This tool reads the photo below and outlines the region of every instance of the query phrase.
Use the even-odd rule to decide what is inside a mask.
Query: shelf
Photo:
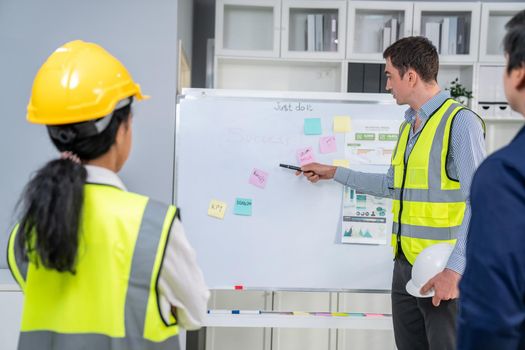
[[[456,64],[443,64],[439,66],[438,78],[438,82],[439,86],[443,89],[450,87],[450,83],[459,77],[459,82],[469,90],[473,92],[474,80],[473,81],[474,73],[474,65],[472,64],[454,65]]]
[[[282,14],[281,57],[286,58],[338,59],[339,60],[344,58],[345,51],[346,7],[346,1],[337,0],[335,1],[311,1],[283,0]]]
[[[209,327],[264,327],[287,328],[326,328],[349,329],[372,330],[392,330],[392,316],[364,317],[358,317],[346,316],[342,317],[332,316],[318,316],[308,315],[304,316],[296,315],[285,315],[265,314],[253,315],[239,314],[235,315],[229,314],[207,314],[204,322],[204,326]]]
[[[262,0],[252,1],[247,5],[245,1],[239,0],[217,0],[216,29],[216,51],[217,55],[233,55],[261,57],[278,57],[279,53],[280,17],[280,2],[275,0]]]
[[[412,35],[412,12],[413,4],[410,2],[380,2],[350,1],[348,13],[348,52],[347,56],[351,59],[357,59],[380,62],[383,61],[382,53],[386,47],[398,39]]]
[[[246,59],[235,57],[222,57],[217,59],[216,65],[215,88],[265,90],[273,90],[284,91],[288,90],[299,91],[309,91],[338,92],[342,91],[341,81],[342,71],[342,62],[322,61],[286,60],[274,60]]]
[[[425,2],[416,2],[414,5],[414,20],[413,31],[414,35],[422,35],[427,37],[436,47],[440,55],[440,62],[475,62],[477,57],[477,51],[479,38],[479,34],[478,30],[480,21],[480,4],[464,2],[460,3],[447,3],[446,8],[443,8],[443,4],[438,2],[427,3]]]

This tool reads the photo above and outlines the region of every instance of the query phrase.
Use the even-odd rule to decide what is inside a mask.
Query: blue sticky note
[[[304,121],[304,134],[307,135],[321,135],[322,133],[321,122],[320,118],[305,118]]]
[[[252,214],[252,201],[251,199],[243,198],[236,198],[234,209],[234,214],[237,215],[251,216]]]

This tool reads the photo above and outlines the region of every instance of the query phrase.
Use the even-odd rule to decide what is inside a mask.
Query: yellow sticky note
[[[348,168],[350,167],[350,163],[349,160],[345,160],[337,159],[338,160],[333,160],[332,165],[342,167]]]
[[[334,132],[339,133],[343,133],[350,132],[351,130],[351,121],[350,117],[346,116],[335,116],[333,120],[333,128]]]
[[[209,205],[208,211],[208,215],[219,219],[223,219],[227,208],[227,204],[224,202],[219,201],[214,199],[212,199]]]

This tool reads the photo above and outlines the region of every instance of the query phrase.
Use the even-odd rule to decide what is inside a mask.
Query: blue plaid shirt
[[[485,147],[484,132],[481,121],[471,110],[463,109],[457,113],[452,125],[450,150],[446,166],[450,176],[460,181],[462,191],[466,199],[466,208],[463,221],[459,230],[457,242],[446,267],[462,274],[465,268],[466,261],[465,256],[465,248],[468,228],[471,216],[470,199],[470,186],[474,173],[486,156]],[[363,173],[340,167],[337,168],[334,179],[343,185],[352,187],[361,192],[377,196],[392,198],[394,185],[394,173],[392,165],[386,174]],[[424,104],[418,112],[410,108],[405,113],[405,120],[413,126],[417,112],[421,121],[419,128],[415,131],[411,128],[405,156],[407,160],[418,138],[423,127],[431,116],[450,96],[448,92],[442,91]]]

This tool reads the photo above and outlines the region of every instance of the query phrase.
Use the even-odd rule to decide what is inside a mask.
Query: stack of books
[[[468,54],[469,48],[469,24],[464,16],[455,17],[457,16],[452,16],[450,17],[446,17],[439,22],[427,22],[425,25],[425,35],[436,47],[439,53],[443,55],[447,55]]]
[[[305,46],[307,51],[337,51],[338,40],[337,37],[337,13],[332,14],[308,14],[306,21]]]

